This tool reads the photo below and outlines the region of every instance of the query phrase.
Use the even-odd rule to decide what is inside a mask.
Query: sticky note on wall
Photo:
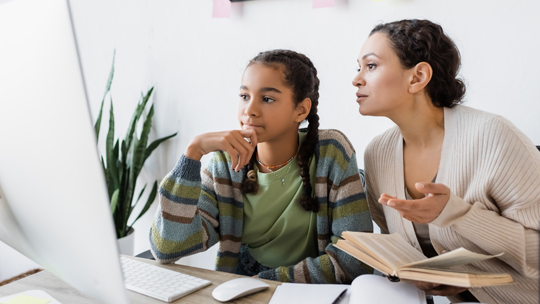
[[[230,17],[231,9],[231,4],[230,0],[213,0],[213,8],[212,17],[215,18],[228,18]]]
[[[313,8],[318,8],[333,7],[335,4],[335,0],[313,0],[312,4],[313,6]]]

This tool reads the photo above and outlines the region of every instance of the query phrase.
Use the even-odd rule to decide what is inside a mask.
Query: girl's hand
[[[402,217],[413,222],[421,224],[430,223],[438,217],[448,202],[450,197],[450,189],[443,184],[429,183],[417,183],[415,184],[417,191],[428,195],[424,198],[415,200],[400,200],[385,193],[379,198],[378,202],[393,208],[399,212]]]
[[[231,157],[232,165],[232,169],[238,172],[244,166],[248,164],[258,142],[256,132],[253,130],[233,130],[229,131],[207,133],[196,136],[190,143],[186,149],[185,156],[191,159],[199,161],[201,160],[202,156],[214,151],[222,150],[227,152]],[[250,142],[246,141],[248,138]]]
[[[426,295],[447,296],[453,296],[458,294],[467,290],[467,288],[460,287],[447,285],[443,285],[434,283],[418,281],[403,280],[414,285],[419,289],[425,291]]]

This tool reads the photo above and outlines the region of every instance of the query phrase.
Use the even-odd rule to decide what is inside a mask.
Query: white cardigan
[[[440,164],[436,181],[449,187],[452,193],[449,201],[439,216],[429,224],[430,238],[435,249],[439,254],[461,247],[479,253],[492,254],[505,253],[502,257],[463,266],[466,271],[508,272],[517,284],[497,287],[475,288],[470,290],[479,301],[487,303],[539,303],[538,291],[539,265],[540,181],[540,153],[529,139],[510,122],[503,117],[464,106],[443,109],[445,133]],[[367,197],[373,219],[384,233],[397,233],[421,252],[412,223],[401,217],[399,213],[390,207],[379,204],[377,200],[383,192],[404,200],[403,139],[397,126],[373,139],[365,151],[365,168]]]

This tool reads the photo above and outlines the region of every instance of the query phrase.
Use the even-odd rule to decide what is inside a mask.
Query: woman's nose
[[[362,72],[360,72],[353,78],[352,83],[352,85],[356,87],[365,86],[365,81],[363,77]]]

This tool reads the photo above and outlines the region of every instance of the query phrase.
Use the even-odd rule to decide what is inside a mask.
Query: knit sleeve
[[[295,265],[287,267],[280,267],[262,272],[257,276],[260,278],[284,282],[332,284],[341,283],[350,284],[353,279],[362,274],[372,273],[373,269],[333,246],[340,238],[342,231],[351,231],[372,232],[373,228],[371,218],[363,190],[358,170],[355,153],[348,162],[341,178],[337,183],[329,186],[331,188],[328,203],[328,208],[319,210],[318,216],[331,217],[331,243],[327,245],[324,252],[320,252],[320,256],[316,258],[307,258]],[[330,237],[319,235],[319,242]]]
[[[448,203],[439,216],[432,224],[441,227],[452,227],[457,233],[473,242],[489,253],[494,254],[504,252],[500,259],[524,275],[533,278],[538,278],[538,261],[539,243],[538,232],[540,220],[540,154],[530,140],[510,122],[501,117],[495,117],[486,128],[484,137],[485,147],[477,158],[478,163],[482,164],[480,173],[476,175],[477,182],[485,185],[485,191],[492,204],[487,204],[480,202],[468,202],[452,193]]]
[[[168,263],[176,261],[182,257],[206,250],[214,245],[219,239],[218,230],[218,212],[216,195],[214,188],[212,174],[214,161],[212,160],[206,169],[201,172],[201,162],[190,159],[183,154],[176,166],[162,181],[159,188],[159,206],[150,233],[150,247],[153,255],[160,263]]]
[[[364,154],[365,177],[366,187],[366,195],[367,201],[373,220],[381,230],[381,233],[385,234],[389,234],[389,231],[382,205],[378,203],[378,199],[382,193],[378,193],[378,189],[375,182],[376,166],[377,163],[375,150],[376,140],[373,140],[368,146]]]

